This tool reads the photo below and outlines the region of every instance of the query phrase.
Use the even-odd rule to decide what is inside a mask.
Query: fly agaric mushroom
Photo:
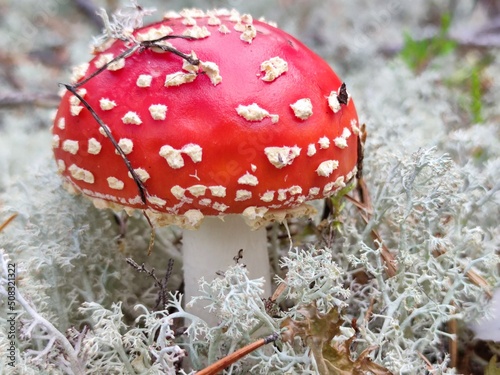
[[[278,28],[233,11],[217,10],[205,13],[197,10],[184,10],[180,14],[169,12],[162,21],[133,31],[123,40],[109,40],[96,50],[93,60],[74,69],[72,84],[64,94],[53,126],[53,146],[56,162],[67,187],[92,199],[97,207],[144,211],[156,225],[175,224],[185,228],[183,248],[186,300],[197,294],[197,280],[203,276],[210,278],[233,262],[233,257],[240,247],[244,249],[244,261],[252,277],[264,276],[267,280],[266,293],[270,293],[265,223],[315,213],[314,209],[304,202],[333,195],[355,176],[357,168],[358,121],[355,107],[343,83],[326,62],[293,37]]]

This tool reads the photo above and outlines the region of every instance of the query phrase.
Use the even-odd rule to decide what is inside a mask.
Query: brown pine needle
[[[284,292],[288,285],[287,284],[286,279],[278,285],[276,289],[271,298],[271,301],[276,302],[281,296],[283,292]]]
[[[228,367],[248,354],[269,343],[277,340],[279,336],[277,332],[271,335],[259,340],[252,343],[240,349],[216,362],[202,370],[196,372],[196,375],[215,375],[221,371]]]
[[[449,339],[450,364],[451,369],[452,368],[456,368],[458,364],[458,344],[456,336],[454,339],[452,338]],[[457,336],[458,332],[457,320],[456,319],[452,319],[447,322],[448,328],[448,332]]]
[[[0,225],[0,232],[4,230],[18,215],[16,212],[9,217],[2,223]]]

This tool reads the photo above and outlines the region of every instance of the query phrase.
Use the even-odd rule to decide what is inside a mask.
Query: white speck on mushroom
[[[242,215],[250,220],[254,220],[258,219],[263,218],[266,213],[270,210],[266,207],[262,207],[250,206],[245,209],[242,213]]]
[[[222,203],[216,202],[214,202],[212,206],[212,208],[218,211],[223,212],[225,211],[230,207]]]
[[[249,121],[260,121],[267,117],[271,117],[272,122],[275,123],[279,119],[279,115],[270,115],[268,111],[262,108],[255,103],[253,103],[249,105],[239,105],[236,109],[238,115],[244,118]]]
[[[164,86],[166,87],[179,86],[183,84],[192,82],[196,79],[197,75],[193,73],[176,72],[171,74],[166,75],[166,77]]]
[[[352,130],[355,135],[359,135],[360,133],[360,128],[358,126],[357,121],[356,119],[352,119],[350,123],[351,127]]]
[[[276,56],[269,59],[261,63],[260,70],[266,74],[261,79],[268,82],[272,82],[288,70],[288,65],[286,61],[280,57]],[[306,100],[301,98],[298,102],[301,100]],[[312,113],[312,105],[311,107],[311,115]]]
[[[189,16],[187,17],[186,17],[182,20],[182,24],[186,25],[187,26],[193,26],[197,24],[196,20],[193,17]]]
[[[155,45],[151,47],[150,46],[150,50],[156,53],[160,54],[167,53],[167,51],[164,47],[170,48],[174,48],[172,44],[169,42],[165,40],[157,42],[155,42]]]
[[[279,120],[279,115],[275,114],[270,114],[269,116],[271,120],[272,123],[277,123]]]
[[[236,192],[236,196],[235,201],[244,201],[249,199],[252,197],[252,193],[250,191],[246,190],[237,190]]]
[[[347,140],[342,137],[338,137],[334,139],[334,141],[335,145],[340,148],[343,149],[347,147]]]
[[[79,106],[71,105],[70,108],[70,112],[72,116],[78,116],[82,110],[83,108],[83,106]]]
[[[89,63],[83,63],[76,66],[72,68],[72,74],[70,78],[71,83],[75,83],[77,82],[85,76],[90,65]]]
[[[274,165],[276,168],[280,169],[288,165],[292,164],[295,158],[300,155],[301,149],[297,146],[289,147],[285,146],[283,147],[268,147],[264,149],[264,151],[270,163]]]
[[[324,136],[319,139],[318,144],[319,144],[321,149],[327,149],[330,145],[330,139],[329,141],[328,137]]]
[[[174,196],[176,198],[180,200],[184,198],[185,196],[185,189],[179,186],[180,185],[176,185],[172,187],[170,191]]]
[[[94,138],[90,138],[88,141],[88,145],[87,152],[90,154],[96,155],[100,153],[102,147],[101,143]]]
[[[313,187],[309,189],[309,193],[308,193],[310,197],[317,196],[320,192],[320,188],[318,187]]]
[[[256,36],[257,35],[257,31],[255,27],[252,25],[248,25],[250,24],[246,25],[245,30],[241,35],[240,38],[241,40],[251,44],[253,40]]]
[[[313,113],[312,109],[313,109],[311,100],[308,98],[303,98],[298,100],[294,103],[290,105],[296,117],[302,120],[305,120],[309,118]]]
[[[241,21],[240,19],[234,26],[233,29],[239,32],[244,32],[246,28],[246,24],[245,26]]]
[[[94,177],[92,173],[91,172],[79,167],[74,164],[72,164],[68,169],[72,177],[76,180],[84,181],[85,182],[90,184],[94,183]]]
[[[122,122],[125,124],[131,124],[138,125],[142,124],[142,121],[136,112],[130,111],[129,110],[122,118]]]
[[[296,203],[300,204],[306,201],[307,199],[307,197],[303,195],[301,195],[296,198]]]
[[[79,142],[75,140],[70,140],[68,139],[63,141],[62,148],[65,151],[70,153],[74,155],[78,152],[79,148]]]
[[[149,106],[149,111],[151,115],[151,117],[155,120],[165,120],[166,116],[167,108],[167,106],[162,104],[154,104]]]
[[[133,170],[142,183],[143,182],[147,181],[150,177],[149,173],[144,169],[142,168],[137,168]],[[129,178],[133,178],[132,174],[129,172],[128,171],[128,176]]]
[[[341,106],[337,96],[338,95],[336,91],[331,91],[330,95],[328,97],[328,104],[331,110],[335,113],[339,112],[341,108]]]
[[[170,167],[174,169],[178,169],[184,166],[184,161],[181,154],[180,150],[175,149],[171,146],[167,145],[163,145],[160,150],[159,155],[165,158]]]
[[[218,85],[222,80],[222,76],[221,78],[219,67],[216,63],[207,61],[208,62],[204,62],[200,61],[200,66],[202,70],[209,78],[211,82],[214,86]]]
[[[302,189],[301,187],[297,185],[294,185],[290,187],[289,186],[288,190],[291,195],[295,195],[300,194],[302,193]]]
[[[348,128],[344,128],[343,131],[342,135],[341,136],[346,139],[350,137],[351,135],[351,133],[349,129]]]
[[[105,131],[101,125],[99,128],[99,133],[105,137],[107,138],[107,135]],[[106,125],[104,125],[108,131],[110,131],[108,126]]]
[[[328,160],[323,162],[319,165],[319,166],[316,171],[319,176],[327,177],[330,176],[333,171],[338,168],[339,162],[336,160]]]
[[[190,143],[182,147],[181,152],[184,153],[190,157],[192,161],[196,163],[201,162],[202,158],[202,149],[200,145]]]
[[[310,144],[308,145],[307,156],[311,156],[310,157],[316,154],[316,148],[315,144]]]
[[[167,201],[156,196],[149,196],[146,198],[148,202],[154,205],[161,206],[166,206],[164,205],[168,202]]]
[[[211,193],[214,197],[225,197],[226,195],[226,187],[222,186],[218,185],[220,186],[209,186],[209,189]]]
[[[208,198],[202,198],[204,199],[200,199],[198,203],[203,206],[209,206],[211,204],[212,200]]]
[[[124,187],[124,182],[120,180],[115,177],[111,176],[106,179],[109,187],[112,189],[117,190],[122,190]]]
[[[100,54],[98,58],[95,60],[94,64],[97,69],[101,68],[113,60],[114,56],[114,55],[110,53],[106,53],[104,54]]]
[[[237,180],[238,184],[254,186],[257,186],[259,182],[256,176],[253,175],[247,172]]]
[[[270,202],[274,199],[275,191],[271,191],[267,190],[260,198],[261,200],[265,202]]]
[[[326,195],[329,195],[332,191],[334,187],[335,182],[329,182],[324,186],[323,193],[324,197]]]
[[[240,16],[240,21],[246,24],[251,24],[253,23],[253,19],[252,15],[248,14],[244,14]]]
[[[229,34],[231,32],[229,28],[226,25],[222,24],[218,29],[219,32],[223,34]]]
[[[128,201],[130,205],[134,205],[143,203],[142,202],[142,200],[141,196],[137,195],[133,198],[129,198]]]
[[[203,185],[198,184],[187,188],[187,189],[193,196],[198,197],[206,194],[207,187]]]
[[[107,69],[111,71],[116,71],[122,69],[125,65],[125,59],[123,58],[117,59],[119,60],[114,61],[107,66]]]
[[[347,138],[349,138],[351,134],[350,130],[348,128],[344,128],[343,132],[341,136],[334,139],[334,142],[336,146],[342,149],[347,147]]]
[[[149,87],[151,86],[152,78],[153,78],[152,75],[142,74],[137,78],[136,85],[139,87],[146,88],[144,87]]]
[[[133,150],[133,141],[127,138],[121,138],[118,143],[118,145],[122,150],[125,155],[126,155],[130,154]],[[116,150],[115,152],[118,154],[118,153]]]
[[[344,181],[344,176],[340,176],[335,180],[334,185],[335,187],[340,188],[344,188],[346,185]]]
[[[207,37],[211,35],[211,34],[205,26],[201,27],[195,25],[190,28],[186,29],[181,35],[197,39],[202,39]]]
[[[79,98],[74,95],[71,95],[69,98],[69,102],[71,106],[78,106],[81,102]]]
[[[195,65],[191,64],[188,60],[184,59],[183,62],[182,69],[190,73],[197,73],[199,70],[199,65]],[[190,55],[191,59],[196,60],[198,59],[196,53],[193,51],[191,51]]]
[[[116,102],[107,98],[101,98],[99,102],[100,106],[101,109],[105,111],[113,109],[116,105]]]
[[[286,198],[287,189],[278,189],[278,196],[277,200],[279,201],[283,201],[287,199]]]
[[[58,172],[60,173],[64,172],[64,171],[66,168],[64,160],[59,159],[57,160],[57,164]]]
[[[347,181],[351,180],[351,179],[357,172],[358,171],[357,166],[355,166],[352,171],[349,172],[346,177]]]
[[[257,166],[253,164],[251,164],[251,168],[252,172],[255,172],[257,170]]]
[[[59,118],[59,119],[57,123],[57,127],[62,130],[66,129],[65,128],[65,119],[66,118],[63,117]]]
[[[207,22],[208,25],[212,26],[216,26],[221,25],[221,20],[218,18],[212,15],[213,16],[210,16]]]
[[[60,143],[60,139],[59,135],[55,134],[54,136],[53,134],[52,141],[52,148],[59,148]]]
[[[185,212],[184,215],[190,225],[194,227],[197,227],[202,220],[203,220],[204,216],[200,210],[199,210],[192,209]]]

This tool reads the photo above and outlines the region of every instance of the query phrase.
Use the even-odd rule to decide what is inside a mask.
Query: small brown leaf
[[[330,375],[334,374],[343,375],[360,375],[370,372],[376,375],[392,375],[392,373],[384,367],[373,362],[368,356],[377,347],[370,347],[366,349],[353,361],[350,350],[351,345],[355,338],[354,336],[342,342],[336,342],[332,343],[333,338],[342,334],[340,329],[344,322],[341,318],[338,308],[333,308],[325,314],[319,312],[315,304],[310,304],[299,309],[298,312],[303,316],[303,320],[294,320],[290,318],[284,320],[281,327],[286,329],[282,334],[282,340],[286,342],[291,342],[296,336],[300,337],[305,345],[309,346],[317,364],[320,375]]]

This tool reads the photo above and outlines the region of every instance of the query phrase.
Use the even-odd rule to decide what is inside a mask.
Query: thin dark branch
[[[190,40],[195,40],[196,38],[191,37],[187,36],[177,35],[169,35],[153,40],[140,42],[141,47],[146,48],[158,48],[166,52],[170,52],[184,59],[193,65],[199,65],[200,61],[194,58],[190,55],[184,53],[173,47],[165,45],[158,44],[158,42],[165,40],[178,38]]]
[[[140,265],[131,258],[126,258],[126,262],[137,271],[141,273],[145,273],[154,280],[154,285],[159,289],[156,301],[155,310],[159,308],[159,307],[163,308],[168,302],[168,293],[167,284],[173,272],[174,259],[169,259],[165,276],[161,280],[157,277],[155,273],[155,269],[153,267],[151,270],[147,269],[144,263]]]

